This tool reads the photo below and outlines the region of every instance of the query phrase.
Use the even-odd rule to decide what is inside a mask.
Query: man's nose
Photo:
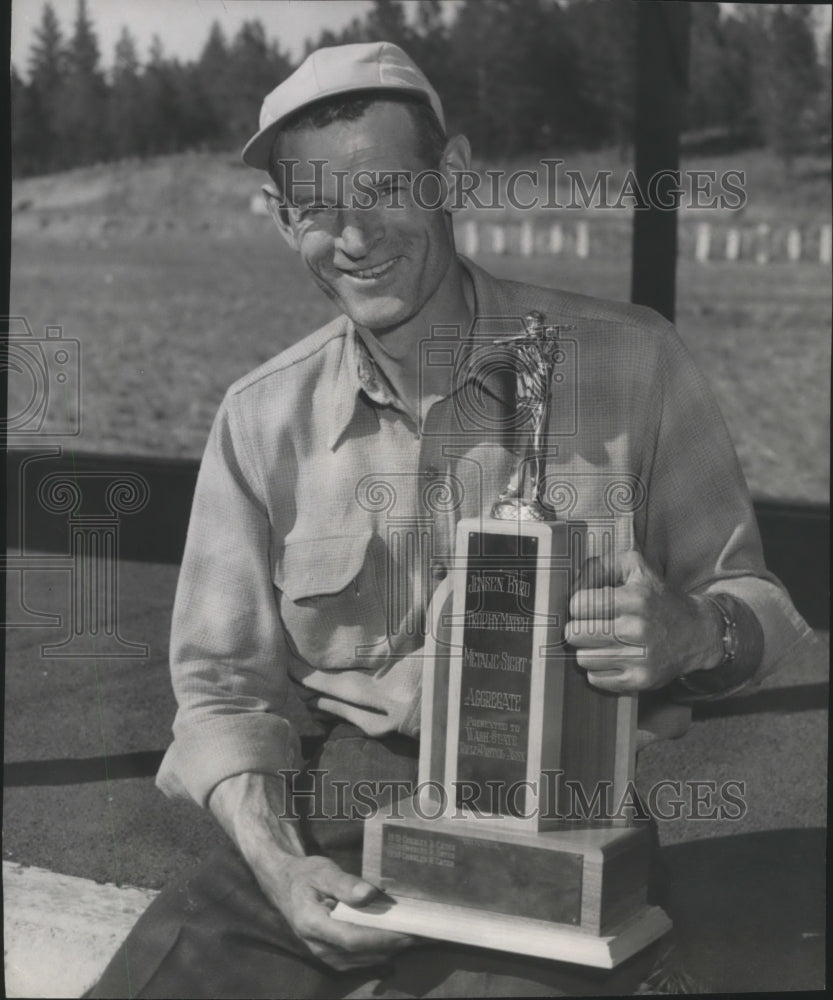
[[[384,226],[379,212],[369,209],[355,208],[341,212],[340,229],[335,241],[336,248],[351,258],[365,257],[382,238],[384,234]]]

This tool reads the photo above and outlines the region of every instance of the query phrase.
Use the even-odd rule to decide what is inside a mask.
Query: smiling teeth
[[[391,268],[395,262],[395,260],[391,260],[375,268],[354,271],[352,276],[364,279],[369,279],[379,277]]]

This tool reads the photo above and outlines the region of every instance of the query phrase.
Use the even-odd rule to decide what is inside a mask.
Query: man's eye
[[[322,203],[313,203],[311,204],[302,206],[296,209],[299,218],[302,219],[316,217],[330,210],[333,207]]]

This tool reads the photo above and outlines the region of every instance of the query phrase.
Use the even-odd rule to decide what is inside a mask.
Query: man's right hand
[[[331,913],[338,900],[358,907],[370,901],[378,891],[370,883],[344,872],[329,858],[305,855],[296,820],[284,819],[284,786],[281,778],[267,774],[245,773],[228,778],[215,787],[209,799],[209,807],[240,850],[267,898],[284,916],[296,934],[317,958],[339,971],[383,963],[393,955],[416,942],[411,936],[352,925],[332,918]]]

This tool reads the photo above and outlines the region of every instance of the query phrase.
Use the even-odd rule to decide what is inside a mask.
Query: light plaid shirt
[[[517,425],[514,393],[490,346],[492,337],[522,330],[522,317],[535,308],[550,322],[567,325],[553,383],[546,465],[549,499],[562,517],[615,519],[618,551],[636,545],[654,570],[686,593],[730,593],[752,609],[764,630],[764,658],[756,679],[773,669],[809,632],[781,585],[764,568],[758,531],[743,476],[720,413],[702,376],[671,325],[649,309],[499,280],[464,260],[474,281],[477,321],[462,338],[452,329],[426,331],[424,362],[451,367],[467,356],[457,390],[413,418],[404,411],[349,320],[343,315],[234,384],[227,393],[211,431],[200,471],[174,610],[171,649],[172,677],[179,708],[158,783],[165,792],[205,803],[213,787],[228,776],[249,771],[273,773],[299,764],[299,742],[285,710],[290,690],[298,691],[311,707],[353,722],[372,737],[394,731],[417,735],[426,604],[451,563],[456,522],[462,517],[485,516],[522,455],[526,429]],[[640,728],[644,734],[680,735],[691,711],[653,693],[641,699]]]

